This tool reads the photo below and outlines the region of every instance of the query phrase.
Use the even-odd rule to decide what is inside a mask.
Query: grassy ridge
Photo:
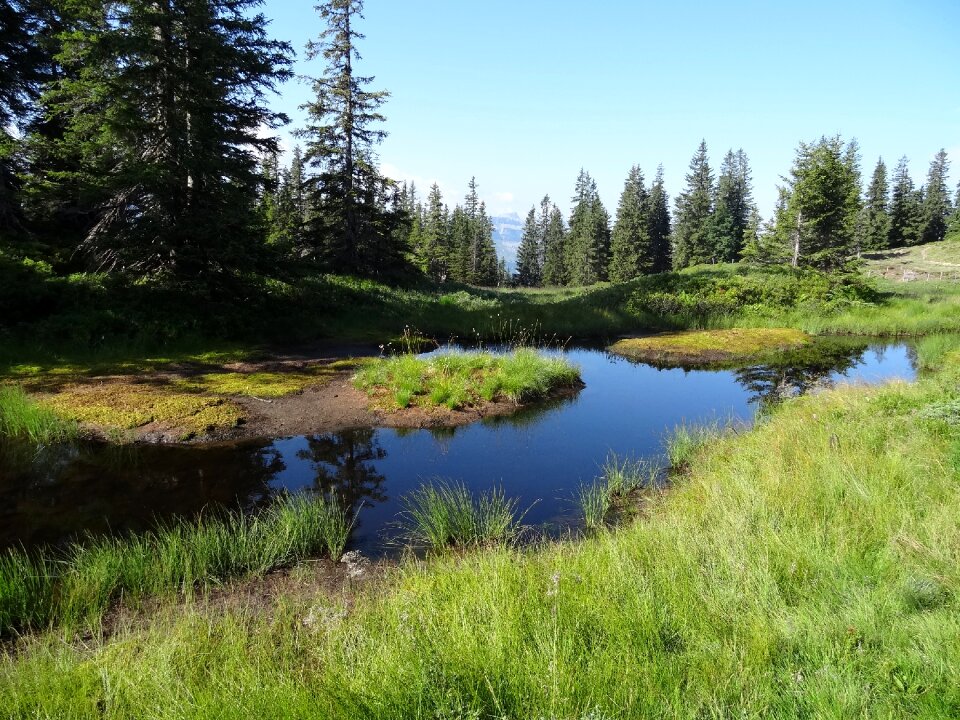
[[[367,599],[346,616],[332,603],[323,623],[302,622],[316,602],[281,604],[273,614],[252,611],[163,610],[153,622],[87,648],[65,645],[54,634],[30,639],[20,655],[0,661],[0,710],[11,716],[125,717],[147,713],[156,718],[247,716],[341,718],[905,717],[938,718],[960,715],[960,397],[960,354],[942,347],[929,352],[946,369],[915,384],[895,383],[876,388],[846,387],[790,401],[753,430],[691,445],[683,453],[688,468],[671,492],[652,498],[647,513],[630,526],[582,541],[528,549],[504,547],[405,565],[392,590]]]
[[[12,549],[0,555],[0,632],[51,625],[97,627],[103,614],[116,600],[137,601],[145,597],[187,593],[197,586],[207,587],[237,576],[259,575],[324,551],[336,560],[342,553],[350,531],[350,523],[338,505],[319,498],[298,497],[279,500],[257,516],[235,513],[219,518],[171,524],[140,536],[96,539],[93,543],[76,544],[63,551],[44,551],[38,555]]]

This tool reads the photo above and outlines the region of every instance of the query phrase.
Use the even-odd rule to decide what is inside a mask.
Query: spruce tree
[[[267,38],[265,16],[250,13],[257,0],[136,0],[110,6],[109,18],[99,4],[74,15],[59,38],[63,48],[57,58],[63,71],[42,99],[48,117],[63,125],[62,137],[40,149],[67,169],[50,173],[44,192],[85,198],[90,217],[83,242],[102,268],[124,269],[141,274],[157,272],[192,278],[226,271],[249,260],[255,248],[256,204],[261,179],[256,153],[276,150],[276,139],[263,137],[263,128],[275,128],[287,118],[266,108],[264,95],[289,76],[289,45]]]
[[[473,238],[473,222],[461,206],[457,204],[450,216],[448,230],[450,253],[449,263],[450,273],[450,278],[458,282],[471,282],[471,249]]]
[[[311,81],[315,98],[304,106],[308,116],[307,125],[299,134],[306,139],[306,163],[316,172],[305,181],[311,212],[311,243],[331,268],[341,271],[377,274],[400,265],[402,249],[390,242],[392,225],[397,221],[390,216],[384,201],[389,193],[389,182],[378,173],[373,149],[387,134],[379,126],[386,118],[378,111],[389,95],[386,91],[371,91],[366,88],[374,79],[355,74],[354,62],[361,59],[355,43],[364,36],[356,30],[357,21],[362,19],[363,0],[325,0],[315,7],[326,25],[318,41],[308,44],[308,60],[323,56],[326,63],[323,75]]]
[[[952,211],[947,182],[949,163],[946,151],[942,148],[936,155],[931,163],[924,191],[922,211],[922,227],[920,241],[924,243],[943,240],[946,234],[948,220]]]
[[[712,226],[714,189],[712,172],[709,166],[706,142],[702,141],[691,161],[686,179],[686,189],[676,198],[676,210],[673,234],[673,265],[677,269],[718,260],[718,253],[713,244],[713,230]]]
[[[878,250],[887,247],[890,229],[890,219],[888,211],[889,195],[886,165],[880,157],[873,172],[866,194],[864,206],[863,239],[862,246],[863,250]]]
[[[422,232],[424,253],[422,268],[432,277],[441,281],[446,280],[451,274],[452,251],[449,241],[449,220],[438,183],[434,183],[431,187],[427,200],[427,205],[424,211],[423,228]]]
[[[599,198],[595,182],[585,170],[581,169],[577,181],[573,200],[574,206],[570,218],[564,262],[567,273],[567,283],[574,285],[590,285],[606,279],[607,259],[610,239],[609,230],[609,217]]]
[[[485,203],[481,201],[472,223],[471,242],[471,268],[468,281],[475,285],[486,286],[496,286],[498,277],[498,260],[493,239],[493,224],[486,212]]]
[[[890,220],[890,226],[887,246],[893,248],[918,244],[923,227],[922,193],[915,189],[913,181],[909,174],[908,161],[905,156],[900,159],[894,172],[889,214]]]
[[[845,147],[839,135],[812,143],[800,143],[783,203],[778,209],[777,226],[790,238],[792,264],[828,268],[842,265],[853,251],[856,225],[859,212],[859,192],[858,173],[853,158],[856,153],[855,145]]]
[[[648,196],[642,172],[635,164],[631,169],[625,182],[618,207],[616,220],[612,232],[609,271],[609,280],[616,282],[622,282],[652,271],[653,263],[653,253],[648,232]]]
[[[542,268],[540,264],[540,252],[539,229],[537,221],[535,207],[531,207],[525,221],[522,237],[517,252],[517,281],[520,286],[531,287],[540,285],[542,277]]]
[[[544,285],[553,286],[561,286],[568,283],[568,275],[565,262],[567,254],[567,232],[562,212],[554,205],[550,204],[549,219],[546,225],[543,242],[544,250],[543,281]],[[548,204],[550,198],[544,197]]]
[[[731,150],[725,155],[718,180],[714,206],[714,215],[712,223],[712,243],[718,262],[734,262],[739,260],[744,241],[744,236],[753,206],[749,163],[745,152],[741,149],[735,153]]]
[[[669,210],[669,198],[664,187],[663,168],[661,164],[658,168],[648,196],[648,207],[647,214],[648,228],[647,232],[652,252],[652,272],[659,273],[669,271],[672,265],[672,247],[671,220]]]
[[[26,232],[22,208],[20,175],[23,169],[23,142],[9,131],[14,128],[23,133],[31,124],[37,111],[36,104],[43,81],[49,80],[52,67],[51,10],[46,4],[29,0],[0,0],[0,241],[24,236]]]

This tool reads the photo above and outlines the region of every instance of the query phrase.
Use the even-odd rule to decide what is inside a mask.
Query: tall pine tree
[[[323,75],[311,81],[315,98],[304,106],[308,116],[307,126],[299,132],[306,140],[306,163],[316,171],[305,181],[311,212],[310,228],[312,244],[331,268],[341,271],[377,274],[401,265],[403,249],[392,242],[394,225],[397,221],[386,205],[390,184],[378,171],[373,149],[387,134],[379,126],[386,118],[378,111],[389,95],[386,91],[371,91],[366,88],[374,79],[355,74],[354,62],[361,59],[355,43],[364,37],[355,27],[362,17],[363,0],[325,0],[315,7],[326,25],[318,41],[308,44],[308,59],[323,57],[326,63]]]
[[[57,58],[64,71],[43,98],[46,112],[63,123],[63,137],[42,150],[53,156],[80,160],[51,175],[45,191],[75,193],[90,199],[91,212],[83,243],[102,267],[123,269],[142,274],[157,272],[188,277],[222,272],[247,261],[255,249],[256,203],[261,178],[256,152],[276,150],[276,139],[263,137],[263,127],[274,128],[287,119],[264,106],[264,95],[289,76],[289,45],[267,38],[265,16],[249,12],[258,0],[135,0],[110,5],[109,18],[98,4],[74,16],[60,38],[63,50]]]
[[[889,197],[887,170],[885,163],[879,158],[865,196],[862,250],[877,250],[887,247],[890,225],[890,219],[888,211]]]
[[[610,240],[609,217],[599,198],[595,182],[586,171],[581,169],[577,181],[573,200],[574,206],[570,218],[564,262],[567,274],[567,282],[572,285],[590,285],[606,279],[607,261]]]
[[[609,280],[616,282],[621,282],[652,271],[654,259],[649,236],[648,217],[648,196],[642,172],[636,164],[631,169],[626,180],[619,202],[616,220],[612,231],[609,270]]]
[[[550,200],[546,195],[541,204],[541,219],[546,218],[543,241],[544,253],[543,276],[543,284],[550,286],[561,286],[567,284],[568,278],[565,261],[566,255],[567,232],[562,212]]]
[[[700,144],[696,153],[691,160],[686,180],[686,190],[677,197],[673,236],[673,266],[678,269],[703,263],[717,262],[718,254],[713,244],[713,230],[712,226],[714,189],[712,172],[709,166],[706,143],[704,139]]]
[[[735,153],[731,150],[725,155],[718,180],[714,206],[715,210],[712,225],[712,244],[718,262],[734,262],[740,259],[744,241],[744,234],[747,228],[753,207],[751,181],[749,163],[745,152],[741,149]]]
[[[915,189],[913,181],[909,173],[908,161],[905,156],[900,159],[894,172],[889,214],[890,218],[890,226],[888,238],[888,247],[894,248],[917,244],[920,240],[923,224],[922,193]]]
[[[648,209],[647,213],[648,227],[648,234],[652,255],[652,272],[657,273],[665,272],[671,269],[672,263],[672,244],[671,221],[669,209],[669,198],[664,187],[663,166],[659,165],[648,197]]]
[[[948,220],[952,211],[951,201],[947,184],[947,176],[949,165],[947,154],[943,148],[936,155],[931,163],[924,191],[922,211],[922,227],[920,240],[924,243],[943,240],[946,234]]]
[[[789,238],[793,266],[805,265],[826,268],[842,265],[853,251],[856,225],[859,212],[859,176],[855,161],[856,147],[852,142],[845,147],[841,138],[837,136],[810,143],[800,143],[787,188],[776,219],[778,230]]]
[[[522,286],[531,287],[540,285],[542,278],[542,267],[540,263],[541,251],[540,229],[537,220],[535,207],[531,207],[525,221],[523,233],[517,252],[517,282]]]

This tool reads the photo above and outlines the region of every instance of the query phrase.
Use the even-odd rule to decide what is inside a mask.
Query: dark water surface
[[[358,512],[351,546],[368,553],[381,553],[392,533],[403,495],[435,477],[459,480],[478,491],[500,486],[526,510],[525,524],[574,525],[579,514],[574,499],[580,485],[596,478],[607,454],[661,460],[666,435],[677,425],[752,420],[759,408],[782,397],[839,381],[877,382],[894,377],[913,379],[915,371],[910,348],[904,344],[856,344],[837,340],[784,360],[782,365],[715,371],[662,369],[617,358],[597,349],[568,349],[567,358],[580,365],[586,387],[576,396],[524,411],[512,417],[491,419],[453,430],[403,430],[368,428],[326,434],[208,446],[140,446],[120,448],[91,444],[38,451],[0,441],[0,546],[59,543],[84,533],[143,531],[160,519],[176,516],[192,517],[215,508],[256,508],[280,492],[336,492]]]

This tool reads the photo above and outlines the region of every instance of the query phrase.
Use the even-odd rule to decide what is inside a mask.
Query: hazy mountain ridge
[[[523,221],[517,213],[510,213],[504,215],[492,216],[491,221],[493,225],[493,238],[498,257],[504,259],[510,272],[515,271],[516,255],[523,233]]]

